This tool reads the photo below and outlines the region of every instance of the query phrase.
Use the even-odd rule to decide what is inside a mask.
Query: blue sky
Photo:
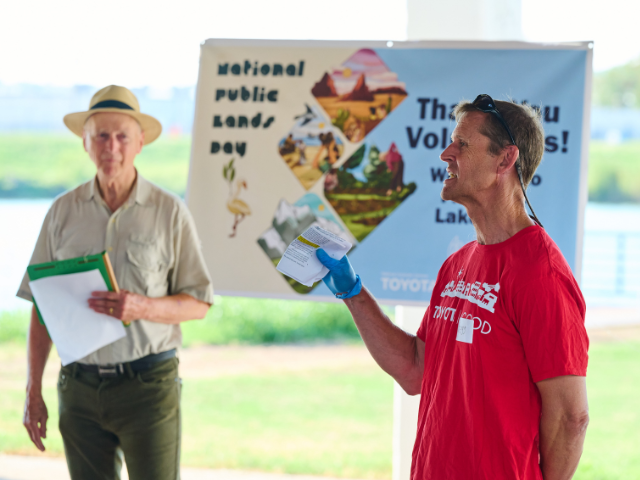
[[[335,217],[316,194],[308,193],[298,200],[295,205],[299,207],[307,205],[311,208],[315,215],[333,221],[334,223],[338,223]]]

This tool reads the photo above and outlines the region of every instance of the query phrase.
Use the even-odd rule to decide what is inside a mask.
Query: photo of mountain
[[[288,134],[279,142],[278,149],[281,156],[305,189],[309,190],[333,164],[338,161],[344,150],[343,142],[334,131],[335,127],[326,118],[318,107],[305,105],[305,112],[295,117],[296,122]]]
[[[311,226],[318,226],[339,236],[354,244],[353,239],[340,225],[334,216],[320,198],[314,194],[307,194],[292,205],[285,200],[281,199],[273,217],[271,226],[259,237],[257,242],[272,262],[275,268],[290,243]],[[290,278],[283,275],[295,292],[305,294],[311,292],[317,284],[312,287],[307,287]]]
[[[399,81],[397,74],[391,71],[372,49],[360,49],[341,65],[330,73],[326,72],[314,86],[311,92],[331,119],[332,123],[343,132],[348,140],[354,143],[359,142],[405,99],[407,95],[404,83]]]

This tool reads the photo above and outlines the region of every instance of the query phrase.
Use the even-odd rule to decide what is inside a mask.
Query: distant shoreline
[[[51,199],[90,179],[95,171],[79,139],[66,133],[14,133],[0,131],[0,199]],[[588,180],[589,202],[617,204],[628,203],[640,204],[640,161],[640,141],[629,141],[616,144],[592,139],[589,150],[589,176]],[[163,135],[157,142],[145,148],[136,160],[136,167],[145,178],[170,191],[184,197],[186,192],[191,143],[190,135]],[[542,162],[561,161],[549,155]]]

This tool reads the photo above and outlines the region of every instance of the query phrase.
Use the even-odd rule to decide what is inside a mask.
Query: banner
[[[187,200],[197,225],[216,292],[223,295],[325,300],[333,298],[322,282],[308,288],[280,274],[275,267],[289,242],[314,223],[346,239],[354,245],[348,256],[365,284],[380,301],[395,304],[428,304],[440,264],[452,253],[475,238],[475,232],[463,206],[439,198],[447,165],[438,157],[449,143],[455,123],[449,116],[457,102],[485,93],[502,100],[511,99],[540,108],[544,119],[546,153],[527,193],[540,219],[579,279],[583,217],[586,200],[586,164],[592,51],[587,43],[554,45],[488,42],[353,42],[209,40],[202,44]]]

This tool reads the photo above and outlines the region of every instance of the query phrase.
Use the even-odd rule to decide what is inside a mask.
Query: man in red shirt
[[[344,298],[367,347],[378,364],[411,395],[421,394],[417,435],[413,456],[411,480],[476,479],[571,479],[576,469],[581,455],[589,417],[585,381],[588,356],[588,340],[584,325],[585,303],[567,262],[535,216],[527,216],[525,187],[531,180],[544,152],[544,134],[539,113],[527,106],[493,100],[487,95],[480,95],[473,103],[463,102],[454,109],[457,122],[450,144],[440,156],[448,165],[449,178],[444,181],[441,197],[465,206],[476,230],[477,238],[449,257],[439,271],[431,301],[416,336],[404,332],[387,318],[354,272],[346,256],[337,262],[320,249],[316,255],[331,271],[323,280],[338,298]]]

